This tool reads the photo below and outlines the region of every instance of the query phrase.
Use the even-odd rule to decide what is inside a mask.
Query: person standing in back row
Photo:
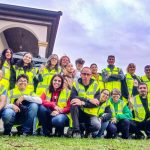
[[[115,88],[121,91],[121,80],[125,79],[124,78],[124,75],[122,69],[117,67],[113,64],[115,64],[115,56],[113,55],[109,55],[107,60],[108,64],[107,68],[103,69],[102,72],[102,77],[104,84],[105,88],[109,90],[110,92]]]
[[[150,65],[146,65],[144,69],[145,71],[145,75],[141,77],[141,81],[147,84],[148,88],[148,93],[150,93]]]

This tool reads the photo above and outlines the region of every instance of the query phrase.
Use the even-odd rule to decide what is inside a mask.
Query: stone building
[[[0,50],[2,50],[9,47],[13,49],[14,52],[27,51],[31,52],[35,58],[39,55],[42,57],[47,57],[52,53],[55,41],[57,31],[59,23],[60,17],[63,13],[61,11],[55,12],[57,11],[53,11],[38,9],[12,5],[0,4]]]

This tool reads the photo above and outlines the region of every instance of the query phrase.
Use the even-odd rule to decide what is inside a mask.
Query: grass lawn
[[[137,150],[149,150],[150,148],[150,140],[127,140],[117,139],[113,140],[99,139],[76,139],[70,138],[72,139],[66,138],[60,138],[36,137],[7,137],[1,136],[0,145],[0,149],[2,150],[6,149],[11,150],[21,149],[22,150],[49,150],[47,149],[54,150],[116,150],[125,149],[130,150],[128,149]]]

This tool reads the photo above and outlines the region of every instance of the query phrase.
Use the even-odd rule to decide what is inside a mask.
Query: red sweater
[[[46,94],[44,93],[43,92],[41,96],[42,102],[42,103],[45,107],[52,108],[50,109],[55,110],[55,106],[57,106],[58,98],[60,94],[60,91],[54,91],[52,94],[52,96],[50,100],[47,100],[46,98]],[[62,109],[61,113],[62,113],[66,114],[70,112],[70,99],[68,99],[67,102],[67,106]]]

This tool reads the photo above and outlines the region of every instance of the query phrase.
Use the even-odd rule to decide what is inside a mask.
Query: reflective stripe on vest
[[[98,76],[98,82],[97,80],[93,75],[92,78],[93,80],[94,78],[95,82],[96,80],[99,85],[100,89],[101,92],[104,88],[104,82],[102,80],[102,75],[100,73]]]
[[[57,107],[58,106],[61,108],[63,108],[67,106],[67,102],[70,96],[70,93],[71,91],[67,89],[63,89],[60,93],[57,103]],[[45,93],[46,95],[46,100],[49,101],[51,100],[52,93],[49,93],[48,88]]]
[[[83,85],[76,81],[76,82],[73,83],[74,88],[76,89],[79,97],[82,97],[88,99],[92,99],[90,100],[94,99],[95,92],[96,93],[99,89],[99,87],[96,81],[95,81],[90,85],[89,86],[87,90],[85,92],[85,87]],[[98,107],[94,108],[83,108],[83,110],[85,113],[97,116],[98,108]]]
[[[2,95],[2,93],[6,90],[5,86],[1,83],[1,80],[0,82],[0,95]]]
[[[126,80],[128,91],[130,96],[132,96],[132,92],[134,84],[134,80],[130,74],[128,73],[124,76],[126,76]]]
[[[10,67],[7,61],[5,61],[2,68],[3,74],[3,78],[9,81],[10,77]]]
[[[43,92],[44,91],[47,89],[51,81],[52,77],[56,74],[60,73],[60,71],[61,71],[59,67],[58,71],[54,69],[52,70],[51,71],[46,68],[44,68],[41,74],[43,79],[43,81],[38,83],[38,85],[36,90],[36,94],[40,96]]]
[[[10,103],[14,104],[12,103],[16,102],[14,101],[24,95],[30,96],[34,96],[34,92],[30,91],[32,90],[26,89],[26,90],[22,92],[17,88],[19,87],[15,87],[15,88],[9,91],[8,92],[8,96],[10,99]]]
[[[146,83],[148,87],[148,91],[150,94],[150,79],[148,79],[146,75],[141,77],[142,82]]]
[[[144,121],[146,113],[144,107],[142,103],[139,95],[138,95],[134,97],[134,100],[132,104],[133,104],[133,108],[135,116],[135,118],[132,118],[136,121],[139,121],[140,122]],[[148,99],[148,107],[150,111],[150,95],[149,93],[147,97]]]
[[[104,83],[106,90],[107,88],[110,92],[111,91],[115,88],[118,88],[116,89],[121,90],[121,83],[119,79],[118,81],[114,81],[106,82]],[[111,69],[107,67],[108,68],[106,68],[102,71],[107,72],[108,76],[109,75],[113,74],[118,75],[120,70],[119,68],[115,67],[111,70]]]
[[[133,96],[132,93],[134,85],[134,80],[130,74],[128,73],[124,76],[126,76],[126,80],[128,91],[130,96]],[[139,80],[140,82],[140,78],[137,76],[136,76]]]

